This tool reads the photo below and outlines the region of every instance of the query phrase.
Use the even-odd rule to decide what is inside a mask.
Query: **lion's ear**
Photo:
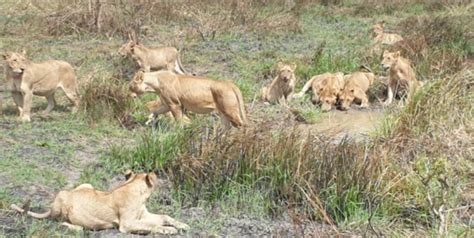
[[[26,56],[27,53],[25,49],[22,49],[21,55],[22,54],[24,56]]]
[[[10,57],[10,53],[8,52],[4,52],[3,51],[2,56],[5,60]]]
[[[277,65],[278,70],[279,69],[283,67],[284,64],[282,62],[278,62]]]
[[[130,179],[131,175],[132,177],[134,173],[130,169],[126,171],[124,175],[126,180]]]
[[[150,174],[146,174],[145,180],[148,187],[151,188],[153,187],[155,181],[154,180],[152,174],[154,173],[148,173]]]
[[[398,52],[395,52],[394,57],[397,58],[400,56],[400,51],[396,51]]]
[[[296,63],[292,63],[290,66],[293,72],[294,71],[295,71],[297,66]]]

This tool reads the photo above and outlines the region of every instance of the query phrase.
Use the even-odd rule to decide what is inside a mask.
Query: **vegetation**
[[[229,220],[242,216],[261,221],[275,221],[287,217],[296,224],[324,224],[316,234],[355,234],[371,236],[472,236],[474,153],[473,146],[473,44],[472,37],[474,5],[468,1],[317,1],[295,0],[224,1],[219,6],[208,0],[181,1],[180,5],[169,1],[75,1],[8,1],[0,7],[0,50],[27,50],[29,58],[35,61],[54,58],[66,60],[75,66],[81,90],[81,111],[72,116],[64,106],[47,116],[35,111],[30,125],[15,122],[15,109],[10,98],[0,104],[0,173],[5,179],[0,182],[0,236],[23,236],[82,235],[59,227],[57,222],[26,219],[14,214],[7,208],[11,202],[22,202],[31,197],[33,207],[47,207],[55,192],[86,182],[102,189],[111,188],[125,170],[147,171],[159,169],[165,185],[149,201],[152,209],[180,218],[191,225],[193,234],[243,235],[276,234],[275,230],[253,233],[229,230]],[[366,113],[383,111],[384,117],[381,123],[367,135],[322,129],[321,124],[337,120],[339,114],[322,114],[306,97],[290,102],[290,109],[258,101],[259,89],[274,77],[274,66],[279,61],[297,63],[298,89],[313,75],[325,72],[352,72],[365,64],[378,75],[382,74],[379,56],[370,53],[369,26],[380,20],[385,20],[389,29],[402,35],[406,40],[386,49],[399,51],[413,63],[418,78],[425,82],[425,86],[402,106],[384,108],[376,101],[384,99],[385,85],[381,77],[369,93],[374,108]],[[192,125],[181,125],[163,117],[151,128],[144,125],[147,114],[143,103],[156,99],[152,94],[136,100],[129,97],[127,84],[137,67],[131,60],[121,58],[115,53],[131,31],[138,32],[141,42],[148,45],[172,45],[179,48],[184,67],[191,72],[217,79],[232,79],[242,90],[251,124],[242,130],[223,131],[216,116],[190,114]],[[35,98],[35,108],[45,108],[45,99]],[[60,94],[59,104],[67,105],[65,96]],[[193,212],[197,207],[203,211],[196,216]]]

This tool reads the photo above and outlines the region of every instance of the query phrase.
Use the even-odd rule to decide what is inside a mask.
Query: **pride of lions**
[[[240,127],[248,124],[243,96],[239,88],[232,81],[216,80],[187,74],[182,66],[177,49],[172,47],[153,48],[145,47],[136,40],[131,39],[119,49],[118,53],[123,56],[130,56],[140,67],[128,85],[133,97],[149,92],[159,94],[159,99],[145,104],[151,113],[147,123],[153,121],[159,114],[166,114],[181,122],[189,123],[190,119],[184,113],[189,112],[207,114],[213,112],[218,113],[225,128]],[[155,173],[144,173],[138,174],[128,171],[125,175],[125,182],[108,193],[94,189],[90,184],[83,184],[70,191],[62,191],[58,193],[49,211],[42,213],[29,212],[27,207],[22,207],[12,204],[12,209],[36,218],[60,218],[66,222],[62,224],[72,229],[105,229],[117,227],[121,233],[152,233],[175,234],[179,228],[185,230],[190,227],[165,215],[158,215],[148,212],[145,206],[146,201],[157,186],[157,177]],[[323,113],[337,107],[342,110],[348,110],[354,102],[360,104],[360,108],[369,108],[367,92],[377,77],[369,70],[361,70],[345,75],[341,72],[329,72],[314,76],[306,82],[300,92],[295,93],[296,78],[294,73],[297,65],[278,63],[276,76],[270,84],[261,89],[261,99],[266,103],[287,105],[289,100],[303,97],[308,90],[312,90],[312,103],[320,106]],[[74,113],[80,102],[74,68],[67,61],[51,60],[38,63],[31,62],[26,57],[26,53],[7,52],[2,55],[6,63],[6,77],[15,103],[19,113],[19,120],[29,122],[33,95],[46,97],[48,104],[45,113],[51,112],[56,104],[54,96],[57,89],[61,89],[72,103]],[[423,85],[416,80],[410,61],[402,57],[399,52],[384,51],[381,65],[388,73],[388,81],[386,105],[392,103],[395,96],[408,96]],[[374,24],[372,40],[374,47],[379,47],[384,44],[390,45],[403,40],[401,36],[384,32],[384,22]]]

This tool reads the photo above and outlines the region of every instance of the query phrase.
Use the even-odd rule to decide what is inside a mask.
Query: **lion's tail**
[[[233,90],[239,104],[239,108],[241,117],[242,120],[244,125],[248,124],[247,116],[246,115],[244,102],[242,94],[240,90],[237,86],[234,85]]]
[[[29,211],[26,209],[20,207],[15,204],[13,204],[9,207],[12,209],[20,213],[25,213],[26,211],[26,214],[32,217],[40,219],[48,218],[51,216],[52,212],[52,210],[49,210],[43,213],[37,213]]]
[[[303,87],[300,92],[294,95],[296,97],[300,97],[304,96],[304,95],[311,87],[312,83],[314,80],[314,78],[313,78],[309,80]]]
[[[177,70],[178,68],[182,73],[183,71],[183,74],[187,75],[188,73],[184,68],[181,62],[180,55],[180,53],[178,53],[176,63]]]

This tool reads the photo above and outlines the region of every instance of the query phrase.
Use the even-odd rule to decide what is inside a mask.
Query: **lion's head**
[[[291,80],[295,78],[295,76],[294,72],[296,68],[296,64],[290,64],[292,65],[286,64],[284,64],[280,62],[277,64],[278,78],[280,79],[284,82],[287,83]]]
[[[24,51],[21,53],[11,52],[7,52],[3,54],[3,57],[6,62],[7,67],[14,73],[17,74],[22,74],[26,68],[28,63],[28,61],[26,57],[25,56],[26,52]]]
[[[342,91],[340,95],[339,94],[340,108],[342,110],[348,110],[355,99],[355,90],[358,90],[354,87],[345,87]]]
[[[139,96],[147,92],[151,92],[154,91],[154,90],[144,83],[144,72],[140,70],[135,74],[133,78],[130,82],[129,85],[129,89],[131,92],[131,96],[134,97]]]
[[[131,188],[140,194],[145,194],[148,196],[155,190],[158,184],[158,179],[157,174],[156,172],[144,173],[135,173],[131,170],[127,170],[125,174],[125,182],[116,189],[125,188],[129,189]]]
[[[123,57],[125,57],[131,54],[133,54],[134,50],[134,47],[138,44],[135,41],[131,40],[129,40],[129,41],[121,46],[118,52],[118,54],[122,56]]]
[[[384,23],[386,22],[382,21],[377,23],[372,26],[372,36],[374,37],[378,35],[383,33],[384,31]]]
[[[381,64],[384,70],[389,70],[394,63],[399,59],[400,55],[400,51],[395,52],[391,52],[385,51],[383,53],[383,58]]]
[[[313,96],[312,100],[313,104],[321,104],[321,111],[328,111],[336,104],[342,86],[341,83],[343,77],[343,73],[338,73],[334,74],[330,74],[319,83],[315,88],[316,92]]]

